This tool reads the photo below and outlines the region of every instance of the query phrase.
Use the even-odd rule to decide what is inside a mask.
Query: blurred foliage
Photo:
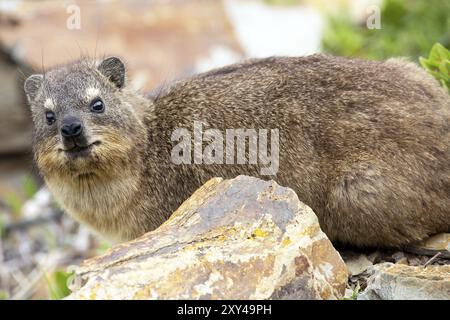
[[[381,29],[371,29],[367,28],[365,19],[360,25],[354,23],[348,14],[342,13],[338,15],[330,16],[324,34],[322,45],[323,51],[343,56],[350,56],[374,59],[383,59],[394,56],[406,56],[416,59],[427,54],[432,45],[437,41],[448,47],[450,43],[450,1],[434,0],[430,1],[418,0],[384,0],[381,6]]]
[[[27,198],[28,199],[32,198],[36,193],[38,191],[38,187],[35,181],[31,176],[27,176],[24,180],[23,183],[23,187],[24,193]]]
[[[21,214],[21,210],[23,202],[23,201],[20,196],[15,193],[8,193],[5,197],[5,201],[10,211],[16,219],[20,218]]]
[[[50,298],[53,300],[58,300],[62,299],[67,296],[71,293],[70,289],[68,288],[68,284],[69,278],[74,274],[65,271],[57,270],[52,273],[51,275],[46,277],[47,281],[48,288],[50,293]]]
[[[0,214],[0,240],[1,238],[2,237],[4,233],[5,225],[4,217]]]
[[[420,61],[421,65],[443,85],[450,93],[450,51],[443,46],[439,43],[436,43],[432,48],[429,55],[428,60],[420,56]]]
[[[3,290],[0,290],[0,300],[8,300],[9,298],[9,296],[7,292]]]
[[[45,243],[49,250],[52,251],[57,249],[58,247],[58,243],[57,236],[48,226],[44,226],[42,229],[42,233],[44,240],[45,238]]]
[[[34,179],[30,176],[26,176],[23,181],[22,184],[23,195],[25,196],[25,200],[24,198],[18,194],[14,193],[8,193],[5,197],[5,201],[11,212],[15,218],[21,218],[21,212],[24,201],[31,199],[35,195],[38,190],[38,187]]]
[[[104,253],[113,246],[112,245],[110,242],[109,242],[103,239],[99,239],[99,243],[97,248],[96,249],[96,254],[99,255]]]

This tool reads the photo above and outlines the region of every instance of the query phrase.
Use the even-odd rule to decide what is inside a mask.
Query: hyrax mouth
[[[68,149],[61,149],[59,150],[63,152],[70,158],[87,157],[94,146],[100,145],[101,143],[100,141],[96,141],[90,144],[86,145],[84,145],[75,143],[74,146]]]

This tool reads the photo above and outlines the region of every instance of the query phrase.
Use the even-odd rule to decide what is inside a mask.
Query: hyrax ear
[[[34,101],[42,85],[43,81],[43,75],[41,74],[33,74],[26,79],[24,83],[24,90],[28,99],[29,102]]]
[[[123,63],[119,58],[115,57],[109,57],[102,61],[98,67],[99,72],[102,74],[113,83],[116,87],[121,88],[125,85],[125,67]]]

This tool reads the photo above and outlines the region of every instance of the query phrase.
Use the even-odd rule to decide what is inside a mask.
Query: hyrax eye
[[[99,113],[103,112],[105,108],[104,105],[103,101],[101,99],[97,98],[98,99],[95,99],[91,102],[90,107],[91,111],[94,112]]]
[[[45,116],[46,120],[48,125],[52,125],[56,120],[56,117],[54,112],[50,111],[46,111]]]

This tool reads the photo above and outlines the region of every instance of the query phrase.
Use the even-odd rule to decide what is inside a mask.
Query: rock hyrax
[[[186,199],[207,180],[216,176],[230,178],[243,174],[274,180],[295,190],[301,200],[314,210],[324,231],[332,241],[359,246],[399,247],[436,233],[450,231],[450,97],[430,75],[412,63],[397,58],[381,62],[341,58],[318,54],[299,58],[282,57],[252,60],[203,73],[165,87],[146,97],[127,87],[126,70],[120,59],[113,57],[98,62],[84,59],[54,69],[42,75],[32,75],[24,83],[34,122],[34,154],[39,169],[57,201],[68,213],[102,234],[120,241],[134,238],[159,226]],[[279,160],[272,175],[263,175],[261,169],[268,166],[260,161],[237,164],[195,162],[194,148],[186,147],[190,163],[173,161],[173,151],[179,143],[174,137],[180,128],[192,134],[195,122],[204,130],[213,129],[225,135],[226,129],[278,130]]]

